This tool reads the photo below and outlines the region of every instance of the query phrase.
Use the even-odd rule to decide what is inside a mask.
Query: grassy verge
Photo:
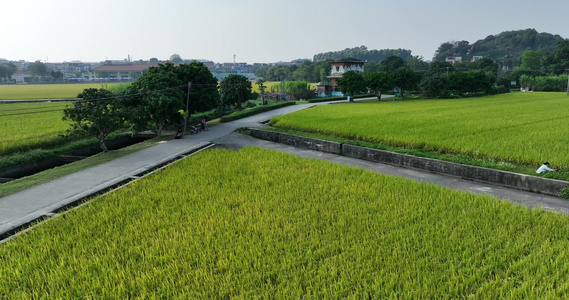
[[[58,218],[52,220],[0,246],[0,295],[10,299],[46,298],[243,299],[260,298],[293,299],[465,299],[563,299],[569,297],[569,284],[566,279],[569,272],[569,217],[537,209],[531,210],[489,197],[455,191],[364,170],[257,148],[245,148],[239,151],[219,150],[204,151]],[[190,185],[187,178],[199,178]]]
[[[172,139],[173,135],[167,135],[154,138],[120,149],[98,154],[85,159],[54,168],[29,176],[8,182],[0,185],[0,197],[7,196],[24,190],[76,172],[104,163],[129,154],[145,149],[154,145],[158,142]]]
[[[276,128],[271,127],[262,129],[267,130],[286,133],[306,137],[314,138],[342,143],[388,151],[441,160],[468,165],[477,166],[530,175],[537,175],[535,172],[536,168],[532,166],[501,161],[485,158],[477,158],[462,154],[456,154],[442,153],[420,149],[414,149],[399,147],[395,147],[387,144],[373,143],[349,139],[341,137],[330,135],[306,132],[297,130]],[[547,178],[569,181],[569,172],[550,172],[540,176]],[[242,133],[248,133],[244,129]]]

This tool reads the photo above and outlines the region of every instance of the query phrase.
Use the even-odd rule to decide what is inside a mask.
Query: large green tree
[[[402,68],[398,69],[391,73],[394,83],[396,87],[402,98],[404,97],[404,92],[412,89],[416,87],[419,83],[422,77],[417,73],[406,67]]]
[[[394,85],[393,79],[389,73],[385,72],[374,72],[363,75],[368,89],[372,92],[376,94],[378,100],[381,100],[382,94],[387,92],[393,89]]]
[[[69,107],[64,110],[64,120],[71,121],[72,131],[85,133],[96,136],[98,138],[101,149],[106,152],[108,149],[106,145],[106,137],[112,132],[120,128],[124,125],[124,112],[118,103],[117,99],[110,91],[103,89],[98,89],[90,88],[85,90],[76,97],[84,99],[83,100],[74,102],[72,107]]]
[[[401,58],[397,56],[391,56],[380,62],[380,71],[390,73],[396,70],[405,66],[405,61]]]
[[[341,92],[347,95],[353,96],[358,93],[362,92],[366,90],[366,83],[363,76],[361,72],[352,71],[348,71],[343,74],[341,79],[338,80],[338,84],[340,87]]]
[[[32,75],[38,77],[42,77],[48,74],[47,67],[45,64],[40,61],[34,61],[36,62],[30,64],[28,67],[28,69]]]
[[[166,123],[181,124],[182,117],[180,111],[185,109],[184,92],[183,93],[184,84],[180,81],[172,70],[175,66],[172,64],[167,64],[156,67],[152,67],[128,88],[128,97],[125,98],[125,107],[129,112],[129,122],[133,127],[133,131],[138,131],[146,129],[149,123],[153,123],[154,131],[160,136]]]
[[[242,107],[242,103],[246,101],[251,93],[252,86],[250,81],[246,77],[241,75],[231,74],[222,80],[220,84],[220,91],[221,101],[223,105],[232,105],[241,111]]]

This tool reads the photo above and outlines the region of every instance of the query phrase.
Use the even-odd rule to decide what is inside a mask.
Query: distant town
[[[75,60],[70,62],[46,62],[38,61],[32,62],[23,60],[13,61],[0,58],[0,83],[9,84],[55,83],[102,82],[128,82],[136,80],[151,67],[168,62],[178,63],[188,63],[195,61],[203,63],[217,79],[221,80],[231,74],[240,74],[253,81],[258,79],[254,72],[262,67],[267,67],[297,65],[301,64],[305,59],[300,59],[289,62],[265,63],[226,62],[222,63],[216,63],[210,60],[200,59],[185,60],[174,54],[167,60],[160,60],[153,58],[146,60],[132,60],[129,56],[122,60],[107,60],[99,62],[84,62]]]

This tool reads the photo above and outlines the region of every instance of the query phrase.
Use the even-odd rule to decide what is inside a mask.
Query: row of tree
[[[165,125],[170,124],[182,129],[185,112],[187,119],[193,114],[231,105],[241,110],[241,104],[249,98],[251,93],[251,83],[246,77],[234,74],[227,77],[220,84],[204,64],[197,62],[177,65],[169,63],[149,68],[148,72],[131,84],[127,85],[120,85],[112,91],[105,89],[86,89],[77,97],[83,100],[74,102],[72,106],[64,110],[64,119],[73,122],[71,131],[85,133],[96,136],[102,149],[107,152],[105,141],[108,134],[121,128],[129,127],[133,133],[151,129],[160,136]]]
[[[495,64],[490,60],[484,60],[457,68],[450,63],[436,62],[428,64],[425,70],[414,69],[398,57],[391,57],[381,62],[377,71],[363,73],[350,71],[345,73],[338,83],[342,92],[349,95],[353,95],[367,91],[377,94],[379,100],[384,92],[395,91],[404,97],[406,91],[421,91],[424,96],[445,98],[455,95],[460,97],[468,93],[492,93],[497,91],[493,87],[497,80]]]

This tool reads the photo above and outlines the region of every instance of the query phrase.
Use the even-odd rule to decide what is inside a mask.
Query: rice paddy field
[[[569,156],[566,149],[569,144],[569,99],[565,93],[513,93],[477,98],[442,100],[401,101],[370,103],[341,104],[321,106],[273,118],[271,122],[274,127],[331,135],[363,141],[445,153],[463,154],[477,158],[486,158],[513,163],[538,166],[546,160],[563,169],[569,168]]]
[[[19,85],[0,85],[0,100],[38,99],[49,99],[70,98],[74,98],[85,89],[90,88],[102,88],[105,86],[111,86],[114,84],[98,83],[91,84],[39,84],[35,85],[31,84]]]
[[[13,299],[58,298],[173,298],[184,299],[255,298],[374,299],[395,298],[554,299],[567,298],[569,293],[569,217],[536,209],[530,210],[488,197],[465,193],[378,174],[365,170],[252,147],[236,151],[215,149],[201,152],[110,194],[95,199],[87,205],[51,220],[0,245],[0,298]]]
[[[71,102],[44,102],[40,103],[30,103],[0,104],[0,138],[0,155],[29,151],[38,147],[44,147],[58,143],[60,134],[64,133],[66,129],[70,128],[69,124],[62,120],[63,114],[63,109]]]

